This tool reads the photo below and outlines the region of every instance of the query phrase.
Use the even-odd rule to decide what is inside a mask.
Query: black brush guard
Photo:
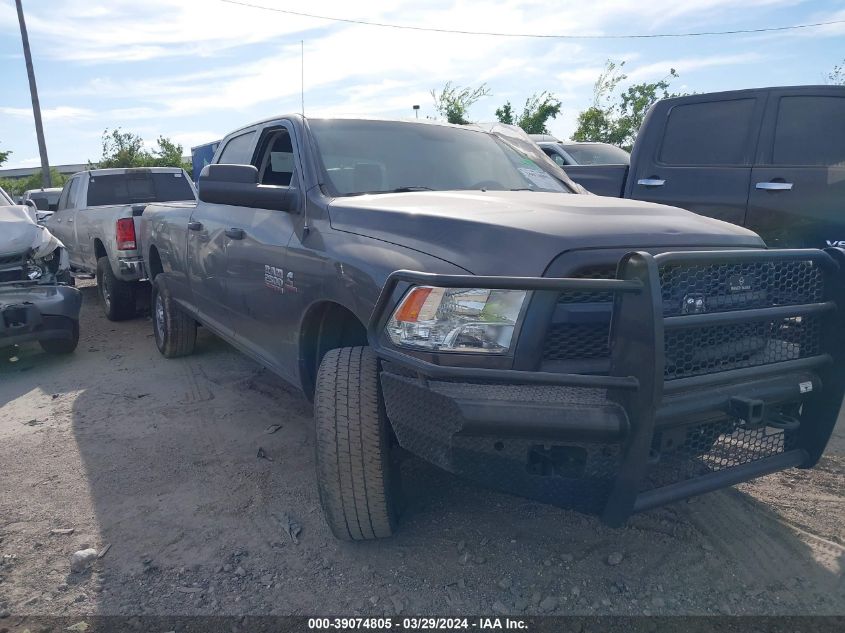
[[[619,262],[616,279],[488,277],[398,271],[389,276],[375,307],[368,328],[369,343],[381,359],[399,367],[425,390],[432,381],[509,385],[542,385],[606,390],[608,401],[623,406],[628,422],[614,448],[613,473],[604,489],[599,512],[606,523],[619,526],[633,513],[731,485],[790,467],[812,468],[820,458],[835,425],[845,390],[845,372],[841,371],[845,330],[842,317],[844,249],[707,251],[667,253],[655,255],[632,251]],[[438,365],[393,346],[383,333],[397,303],[411,285],[522,290],[536,292],[606,292],[614,295],[609,344],[611,359],[608,376]],[[768,393],[778,402],[795,391],[785,409],[770,414],[764,407]],[[667,450],[680,428],[681,433],[673,450]],[[713,291],[716,283],[729,286],[727,291]],[[775,336],[777,349],[764,348]]]

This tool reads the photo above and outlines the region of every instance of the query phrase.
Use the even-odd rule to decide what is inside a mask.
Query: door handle
[[[642,186],[649,187],[659,187],[665,185],[665,179],[653,178],[646,178],[637,180],[637,184]]]
[[[73,223],[74,221],[74,219],[72,218],[70,218],[66,221],[69,223]]]
[[[204,228],[203,227],[202,223],[197,221],[189,221],[187,225],[187,229],[194,231],[200,231]]]
[[[793,189],[793,183],[785,182],[779,182],[771,181],[769,182],[760,182],[756,183],[756,189],[770,191],[788,191]]]
[[[225,235],[231,239],[238,240],[243,239],[244,235],[244,230],[239,228],[231,228],[226,230],[225,231]]]

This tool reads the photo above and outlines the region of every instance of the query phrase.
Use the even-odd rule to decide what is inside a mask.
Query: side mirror
[[[288,186],[262,185],[258,184],[258,171],[253,165],[226,164],[214,164],[204,166],[199,179],[199,199],[205,202],[272,210],[295,211],[298,197],[296,189]]]

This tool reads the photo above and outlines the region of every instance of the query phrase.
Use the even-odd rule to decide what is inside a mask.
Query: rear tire
[[[55,339],[50,339],[40,340],[39,343],[44,351],[51,354],[69,354],[75,351],[79,340],[79,324],[77,320],[67,319],[70,322],[68,326],[71,332],[71,338]]]
[[[152,284],[151,307],[154,336],[156,345],[161,354],[167,358],[173,358],[189,355],[194,351],[197,327],[196,321],[179,307],[172,298],[162,276],[158,275]]]
[[[135,316],[136,310],[135,297],[136,283],[121,281],[114,274],[107,256],[98,259],[96,276],[100,298],[105,314],[109,320],[114,321],[126,320]]]
[[[391,432],[384,408],[378,376],[378,359],[369,347],[348,347],[328,351],[322,360],[317,374],[314,404],[315,410],[317,479],[321,504],[326,520],[334,535],[340,540],[366,540],[391,536],[395,528],[402,496],[399,469],[391,454]]]

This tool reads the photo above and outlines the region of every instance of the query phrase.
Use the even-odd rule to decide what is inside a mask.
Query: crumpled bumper
[[[40,285],[34,282],[0,286],[0,345],[4,346],[49,339],[71,339],[72,332],[68,325],[70,321],[78,321],[82,300],[81,294],[76,288],[62,285]]]

